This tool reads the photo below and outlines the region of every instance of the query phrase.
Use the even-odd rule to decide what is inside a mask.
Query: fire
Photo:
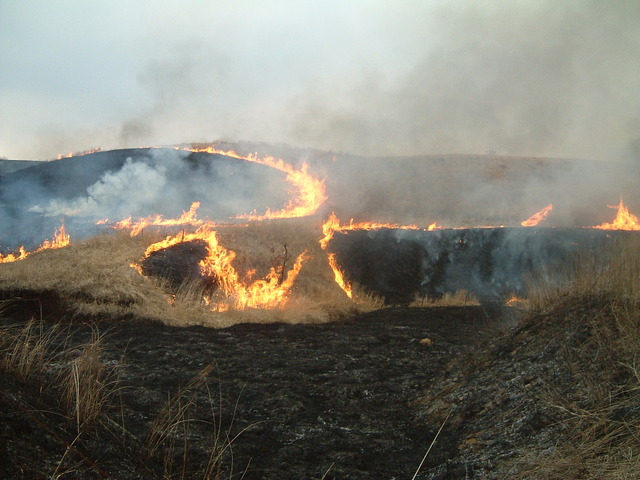
[[[271,167],[286,174],[286,181],[298,190],[298,195],[287,203],[283,209],[275,210],[268,209],[264,214],[260,215],[255,213],[239,215],[235,218],[256,221],[268,219],[300,218],[314,214],[327,199],[324,180],[320,180],[312,176],[308,171],[309,165],[304,161],[299,169],[287,163],[283,160],[268,156],[262,158],[251,154],[244,156],[232,151],[223,151],[211,146],[204,148],[187,148],[179,147],[183,150],[219,154]]]
[[[68,246],[70,243],[70,235],[66,233],[65,226],[61,225],[59,229],[54,232],[54,238],[51,240],[45,240],[43,243],[35,252],[39,252],[44,250],[62,248]]]
[[[68,246],[70,243],[70,235],[67,233],[63,224],[59,229],[54,232],[54,238],[51,240],[45,240],[41,246],[32,252],[27,252],[24,246],[20,246],[17,254],[11,253],[5,256],[0,253],[0,263],[8,263],[22,260],[31,254],[45,250],[61,248]]]
[[[635,231],[640,230],[640,222],[637,216],[630,213],[628,209],[624,204],[622,198],[617,206],[610,206],[608,207],[617,209],[617,213],[616,217],[612,223],[605,223],[592,228],[607,230],[631,230]]]
[[[513,307],[526,307],[528,303],[528,301],[527,300],[516,296],[517,295],[512,295],[505,303],[506,306]]]
[[[10,253],[5,256],[0,253],[0,263],[9,263],[17,261],[22,260],[28,256],[29,252],[26,251],[24,246],[20,246],[17,254]]]
[[[264,279],[256,280],[250,283],[243,282],[233,264],[236,254],[222,246],[218,241],[216,231],[212,229],[213,224],[204,224],[192,233],[184,233],[174,236],[168,236],[163,240],[148,247],[145,253],[145,258],[154,252],[184,242],[196,240],[202,240],[206,242],[208,247],[208,255],[199,265],[202,275],[215,278],[221,295],[204,299],[213,311],[225,311],[230,309],[241,310],[249,308],[272,308],[283,307],[288,301],[292,287],[307,257],[306,251],[298,256],[291,270],[284,277],[273,266]]]
[[[353,298],[353,293],[351,285],[345,281],[344,276],[342,272],[339,268],[336,261],[334,253],[328,253],[328,261],[331,268],[334,274],[334,280],[341,288],[349,298]]]
[[[140,234],[147,226],[160,226],[164,227],[171,226],[192,226],[197,227],[203,225],[204,221],[196,218],[197,211],[200,206],[200,201],[192,202],[189,211],[183,211],[182,215],[176,219],[164,219],[162,215],[154,215],[134,221],[129,217],[110,225],[113,228],[120,230],[130,230],[130,236],[134,237]],[[109,219],[104,219],[97,222],[97,224],[109,224]]]
[[[383,228],[406,229],[417,230],[420,228],[415,225],[403,226],[395,224],[370,222],[354,222],[352,218],[348,225],[340,225],[340,221],[333,211],[322,225],[323,236],[319,241],[321,248],[325,250],[336,232],[352,230],[371,230]],[[342,271],[338,268],[334,253],[328,253],[328,262],[334,274],[335,281],[339,285],[349,298],[353,298],[353,291],[351,285],[345,280]],[[438,228],[436,222],[429,227],[429,230]]]
[[[388,223],[366,222],[354,222],[352,218],[348,225],[340,225],[340,222],[334,212],[332,212],[322,227],[324,237],[320,241],[320,245],[324,250],[333,237],[335,232],[355,230],[371,230],[387,228],[390,229],[395,229],[418,230],[421,228],[416,225],[401,225]],[[439,227],[436,222],[428,227],[429,231]]]
[[[438,222],[434,222],[427,227],[427,231],[434,231],[434,230],[442,228],[436,223]]]
[[[58,160],[60,160],[64,158],[69,158],[73,157],[86,155],[99,152],[102,151],[102,147],[96,147],[94,148],[79,152],[70,152],[66,154],[58,154],[56,158]]]
[[[530,217],[525,221],[521,222],[521,226],[526,227],[531,227],[536,226],[542,221],[546,218],[553,209],[553,204],[549,204],[541,210]]]

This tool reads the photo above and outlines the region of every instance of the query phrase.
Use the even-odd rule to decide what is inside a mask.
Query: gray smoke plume
[[[230,138],[278,142],[371,155],[495,152],[499,154],[609,159],[639,156],[640,141],[640,41],[640,2],[629,0],[600,1],[594,0],[516,0],[508,2],[383,0],[340,2],[238,2],[221,7],[217,2],[186,4],[159,0],[151,10],[133,2],[120,8],[98,1],[81,8],[34,0],[38,6],[10,2],[0,8],[0,69],[6,73],[0,81],[0,101],[7,121],[0,132],[0,154],[14,158],[45,157],[101,145],[104,149]],[[63,32],[56,26],[70,23],[95,27]],[[46,79],[39,72],[53,72]]]

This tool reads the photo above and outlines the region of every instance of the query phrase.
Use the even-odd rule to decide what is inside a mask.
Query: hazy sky
[[[636,0],[491,1],[473,0],[227,0],[0,0],[0,156],[23,159],[51,158],[60,153],[97,147],[114,148],[226,139],[276,142],[368,154],[479,153],[604,158],[638,156],[640,149],[640,3]]]

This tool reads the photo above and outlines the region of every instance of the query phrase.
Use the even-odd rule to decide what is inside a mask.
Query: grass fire
[[[632,212],[640,203],[636,189],[605,187],[599,196],[568,197],[563,189],[582,160],[478,158],[428,156],[370,161],[397,162],[395,170],[375,179],[353,168],[363,160],[355,156],[278,146],[284,158],[248,151],[275,148],[262,144],[222,144],[87,151],[0,175],[3,214],[14,223],[0,232],[3,247],[0,283],[4,308],[0,357],[3,409],[16,415],[2,434],[6,477],[117,478],[291,478],[313,471],[322,479],[333,468],[348,478],[367,478],[373,470],[408,475],[415,467],[429,478],[454,478],[466,464],[481,479],[511,471],[523,478],[568,474],[567,459],[596,479],[604,471],[633,468],[639,446],[633,432],[637,377],[633,366],[638,328],[637,252],[640,223]],[[336,446],[325,466],[304,458],[319,445],[331,443],[338,432],[349,440]],[[369,435],[377,440],[364,465],[340,460],[343,452],[368,451]],[[82,185],[54,188],[51,180],[81,169]],[[32,467],[20,469],[18,449],[46,451]],[[13,440],[15,430],[45,424],[41,439]],[[526,361],[537,354],[549,365],[569,365],[558,377]],[[493,441],[489,419],[502,427],[510,446]],[[423,465],[423,449],[442,429],[441,437]],[[389,393],[384,378],[371,376],[371,368],[387,372],[395,393]],[[24,197],[11,197],[14,184],[33,186]],[[605,195],[619,199],[615,214],[599,200]],[[316,387],[319,377],[335,392],[330,400]],[[485,378],[485,370],[508,383],[502,390]],[[269,395],[260,378],[276,383],[281,391]],[[276,378],[292,368],[299,373],[298,380]],[[585,364],[589,348],[599,353]],[[550,455],[546,439],[557,439]],[[51,240],[46,230],[59,223]],[[517,197],[535,184],[536,192]],[[358,413],[342,404],[354,401]],[[520,406],[502,410],[501,402]]]

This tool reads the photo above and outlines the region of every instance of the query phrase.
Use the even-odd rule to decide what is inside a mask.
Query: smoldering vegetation
[[[270,168],[237,160],[220,155],[148,148],[107,151],[41,163],[0,177],[0,246],[6,250],[22,245],[32,248],[49,236],[63,223],[74,239],[80,239],[106,231],[106,227],[96,226],[97,221],[107,219],[116,222],[128,217],[142,217],[158,214],[171,218],[177,217],[195,201],[201,201],[200,218],[209,218],[227,222],[236,215],[269,205],[279,205],[287,201],[287,188],[283,177]]]
[[[611,232],[593,229],[539,228],[483,228],[479,229],[452,229],[431,231],[389,229],[344,232],[336,235],[329,249],[334,252],[348,282],[361,285],[365,289],[383,297],[388,304],[408,304],[417,298],[437,298],[462,290],[485,302],[503,302],[514,296],[525,297],[532,288],[539,284],[559,286],[567,285],[572,278],[574,267],[584,255],[599,259],[593,266],[596,271],[604,269],[610,262],[610,254],[616,242],[635,236],[635,232]]]
[[[434,222],[446,229],[433,232],[396,230],[338,234],[330,246],[348,281],[384,298],[389,304],[410,302],[416,297],[437,297],[464,290],[482,299],[503,299],[513,294],[524,295],[530,283],[542,276],[562,283],[561,267],[579,253],[600,249],[618,235],[583,228],[610,221],[616,212],[610,208],[622,198],[631,211],[640,211],[640,173],[631,163],[483,155],[466,156],[368,157],[281,145],[242,142],[217,144],[217,148],[237,150],[240,154],[277,155],[299,168],[306,161],[313,176],[324,179],[328,199],[312,221],[319,226],[331,210],[347,223],[350,219],[426,226]],[[297,194],[285,180],[285,175],[269,167],[221,155],[151,148],[102,152],[36,164],[0,176],[1,216],[0,245],[5,252],[23,245],[33,249],[63,223],[75,241],[110,231],[109,224],[96,225],[97,220],[108,219],[113,223],[130,216],[134,218],[157,214],[173,219],[199,200],[198,218],[233,224],[234,215],[280,207]],[[518,227],[521,221],[551,202],[554,208],[538,229],[477,227]],[[198,271],[197,260],[184,265],[166,265],[161,261],[150,270],[177,269],[180,279],[186,271]],[[269,245],[273,250],[293,241],[289,238]],[[299,234],[314,244],[313,234]],[[227,248],[243,248],[232,241]]]

